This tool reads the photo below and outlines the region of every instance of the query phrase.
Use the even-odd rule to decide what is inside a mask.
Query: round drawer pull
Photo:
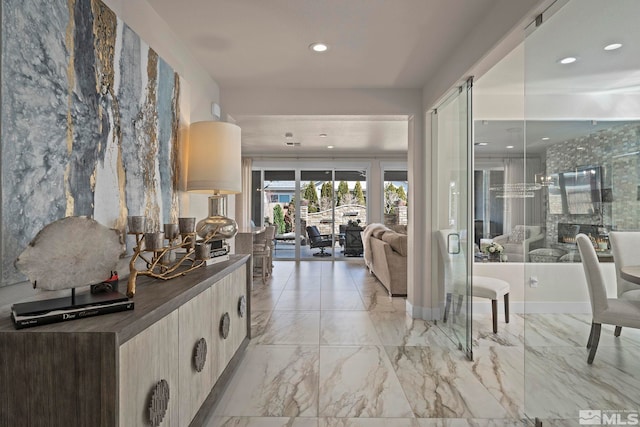
[[[225,312],[221,319],[220,326],[220,332],[221,336],[226,340],[229,334],[230,324],[230,317],[228,312]]]
[[[162,379],[153,387],[148,408],[150,424],[154,427],[158,427],[162,422],[167,412],[170,393],[168,382],[164,379]]]
[[[239,298],[238,305],[238,314],[240,317],[244,317],[246,313],[247,304],[245,295],[243,295]]]
[[[207,356],[207,343],[204,338],[200,338],[196,343],[193,354],[193,363],[194,367],[197,372],[201,372],[204,368]]]

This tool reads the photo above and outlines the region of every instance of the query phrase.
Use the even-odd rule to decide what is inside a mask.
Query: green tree
[[[321,190],[321,198],[327,198],[331,199],[333,196],[333,192],[332,183],[330,182],[326,182],[322,185]]]
[[[308,212],[313,213],[318,211],[318,196],[314,181],[310,181],[305,187],[302,194],[302,199],[308,201]]]
[[[340,181],[339,186],[338,184],[336,199],[337,197],[337,205],[343,204],[344,195],[349,194],[349,190],[348,185],[346,181]]]
[[[400,200],[407,202],[407,196],[403,186],[399,186],[396,188],[396,192]]]
[[[280,204],[276,204],[273,209],[273,217],[274,223],[277,228],[275,233],[281,234],[285,232],[285,227],[284,212]]]
[[[366,203],[365,197],[362,188],[360,181],[357,181],[354,187],[353,194],[355,199],[358,204],[364,206]]]

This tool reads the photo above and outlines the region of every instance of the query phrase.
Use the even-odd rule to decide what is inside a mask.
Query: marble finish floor
[[[273,276],[264,284],[256,278],[252,295],[252,340],[238,369],[208,421],[207,427],[229,426],[354,427],[482,427],[534,425],[526,419],[539,417],[545,426],[579,426],[578,411],[586,409],[640,411],[640,330],[624,329],[621,338],[613,338],[613,328],[603,326],[600,344],[593,366],[586,363],[590,316],[550,314],[523,315],[513,314],[508,325],[500,318],[498,334],[492,334],[490,315],[480,314],[473,317],[473,361],[467,360],[448,335],[447,325],[410,318],[406,315],[405,298],[390,298],[383,287],[365,268],[362,260],[343,262],[275,262]]]

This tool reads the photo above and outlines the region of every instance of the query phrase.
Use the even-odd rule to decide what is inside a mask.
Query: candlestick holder
[[[134,252],[130,260],[129,267],[130,272],[127,289],[127,296],[131,298],[135,295],[136,287],[136,280],[138,276],[147,276],[162,280],[169,280],[186,274],[206,264],[202,251],[196,252],[196,245],[207,245],[210,240],[197,240],[197,234],[195,230],[195,218],[179,218],[179,224],[164,224],[164,231],[150,232],[144,232],[144,217],[130,217],[128,234],[135,236],[135,243]],[[135,266],[139,258],[146,263],[146,269],[140,270]]]

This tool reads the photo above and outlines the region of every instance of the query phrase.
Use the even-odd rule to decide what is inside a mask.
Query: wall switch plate
[[[538,287],[538,283],[539,284],[537,276],[530,276],[530,281],[529,279],[530,287],[534,288]]]

